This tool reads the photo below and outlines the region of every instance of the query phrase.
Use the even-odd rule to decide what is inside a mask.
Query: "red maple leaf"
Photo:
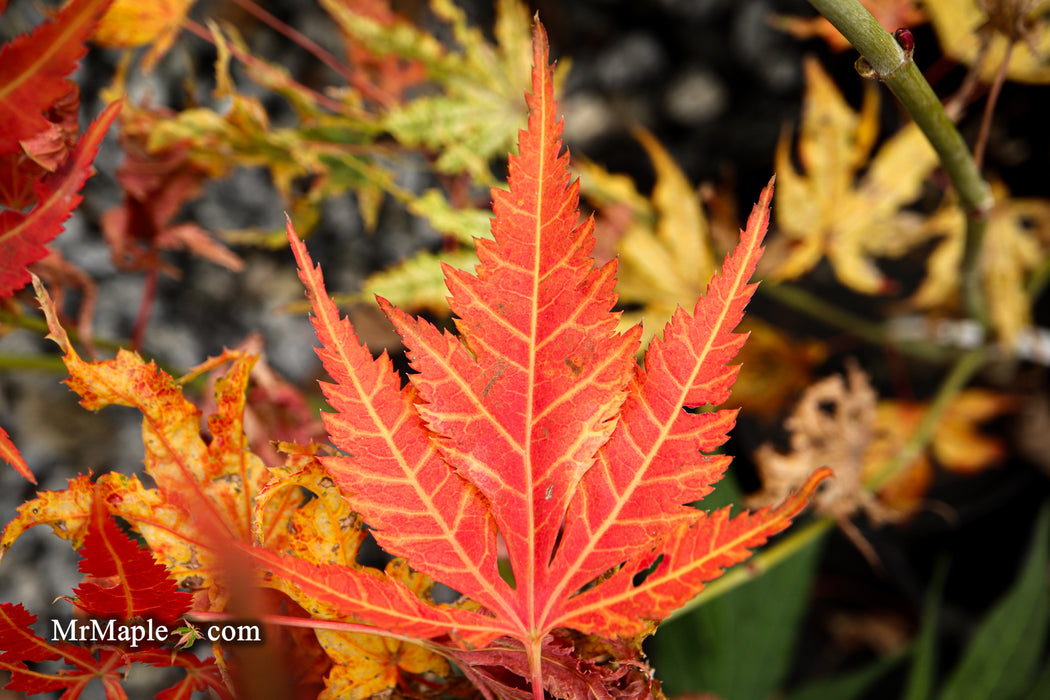
[[[101,681],[105,689],[107,698],[127,698],[120,686],[121,671],[127,664],[127,657],[116,649],[103,649],[97,657],[87,649],[67,642],[49,642],[35,633],[31,627],[38,619],[22,606],[4,602],[0,606],[0,668],[11,672],[11,681],[4,688],[31,694],[64,690],[61,700],[74,700],[80,696],[88,684],[97,679]],[[29,669],[24,662],[60,661],[68,666],[53,672]]]
[[[37,618],[20,605],[5,602],[0,605],[0,667],[11,674],[11,680],[4,688],[31,694],[63,690],[60,700],[77,700],[92,682],[97,680],[102,684],[107,700],[126,700],[127,696],[121,685],[130,663],[144,663],[155,666],[184,668],[186,674],[173,685],[157,694],[159,700],[189,699],[196,690],[206,690],[225,700],[232,697],[213,658],[201,660],[189,652],[172,653],[166,650],[151,649],[130,652],[112,647],[88,648],[64,641],[50,642],[31,630]],[[65,666],[56,670],[30,669],[25,662],[62,661]]]
[[[29,34],[20,36],[0,48],[0,154],[19,151],[23,140],[37,138],[43,133],[59,131],[61,127],[47,118],[48,110],[75,86],[66,78],[74,69],[86,50],[85,42],[103,13],[113,0],[73,0],[55,15],[53,19],[41,25]]]
[[[73,0],[33,32],[15,38],[0,48],[0,205],[5,209],[0,212],[0,299],[10,295],[30,280],[27,266],[46,257],[46,244],[60,233],[64,222],[81,200],[79,191],[92,172],[91,164],[99,145],[119,107],[111,106],[78,138],[77,112],[79,105],[79,87],[65,77],[73,71],[86,49],[85,41],[112,0]]]
[[[781,505],[731,517],[728,508],[709,513],[687,505],[708,495],[731,459],[714,453],[735,421],[736,410],[694,412],[726,401],[738,369],[728,365],[746,338],[733,333],[756,286],[749,282],[761,254],[772,188],[767,186],[735,248],[692,313],[679,309],[639,366],[634,360],[640,329],[617,333],[615,262],[594,268],[592,221],[578,223],[578,186],[570,182],[553,95],[546,36],[537,24],[529,122],[510,161],[509,190],[494,189],[493,240],[478,240],[479,265],[475,273],[445,268],[459,337],[379,301],[407,346],[415,373],[405,388],[386,355],[374,360],[325,292],[322,277],[289,223],[289,235],[312,306],[322,362],[335,383],[322,385],[333,412],[323,416],[331,439],[345,454],[322,459],[331,478],[383,548],[469,598],[470,605],[437,606],[412,591],[401,579],[358,567],[316,564],[257,547],[250,552],[306,610],[331,611],[374,625],[377,633],[416,639],[453,657],[472,680],[493,692],[542,700],[545,688],[557,697],[607,696],[649,697],[648,683],[634,674],[628,683],[619,668],[642,663],[626,648],[593,655],[614,660],[603,678],[584,651],[603,640],[636,639],[790,522],[827,471],[819,472]],[[512,581],[501,578],[497,554],[500,537],[507,547]]]
[[[141,646],[120,644],[120,638],[82,645],[60,640],[48,641],[31,630],[37,618],[20,605],[1,603],[0,611],[0,668],[11,672],[11,681],[6,688],[32,694],[64,689],[62,700],[74,700],[96,679],[102,683],[107,699],[124,699],[126,695],[121,685],[131,663],[144,663],[155,666],[184,668],[185,676],[156,696],[163,699],[188,698],[197,690],[212,690],[221,698],[231,697],[213,658],[200,660],[194,654],[158,648],[153,639]],[[168,628],[189,611],[192,594],[177,591],[175,582],[153,556],[120,530],[106,508],[103,490],[96,486],[93,491],[91,512],[83,547],[80,571],[88,576],[75,590],[74,604],[89,616],[142,624],[145,619]],[[62,661],[66,666],[53,671],[30,669],[25,662]],[[85,623],[80,620],[65,624],[63,635]],[[98,629],[107,629],[103,622]]]
[[[25,460],[4,429],[0,425],[0,459],[8,463],[20,474],[32,483],[37,484],[36,480]]]
[[[37,204],[27,213],[16,210],[0,211],[0,298],[9,296],[30,281],[29,265],[45,257],[47,253],[46,244],[61,233],[63,224],[82,199],[80,191],[86,181],[94,172],[92,163],[103,138],[120,107],[120,103],[113,103],[107,107],[97,119],[89,125],[75,149],[58,169],[34,185]]]
[[[151,619],[160,624],[171,625],[188,612],[193,597],[190,593],[177,591],[177,586],[163,565],[155,561],[149,550],[141,548],[126,534],[122,532],[110,516],[100,489],[96,488],[88,528],[83,547],[78,551],[83,558],[78,570],[88,576],[75,590],[75,605],[90,616],[128,620],[135,618]]]

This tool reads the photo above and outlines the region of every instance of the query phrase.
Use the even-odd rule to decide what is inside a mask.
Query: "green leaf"
[[[1045,659],[1043,665],[1043,670],[1026,695],[1024,700],[1043,700],[1050,697],[1050,659]]]
[[[960,662],[952,673],[940,696],[940,700],[965,700],[971,698],[992,698],[1003,700],[1020,697],[1033,682],[1039,669],[1050,620],[1050,600],[1047,583],[1048,550],[1050,546],[1050,506],[1044,506],[1036,522],[1033,540],[1025,563],[1017,579],[1011,588],[986,617],[975,633]]]
[[[376,294],[402,308],[427,309],[442,316],[449,316],[448,290],[444,283],[444,273],[441,266],[442,262],[460,269],[471,269],[479,263],[474,249],[460,249],[438,255],[425,250],[392,267],[374,274],[366,280],[360,293],[353,298],[354,302],[371,300]]]
[[[788,695],[786,700],[852,700],[859,697],[875,683],[884,676],[906,656],[901,653],[880,659],[862,668],[839,675],[829,679],[823,679],[810,684]]]
[[[761,576],[701,606],[687,615],[662,625],[654,638],[654,653],[660,661],[657,665],[668,696],[691,691],[706,691],[731,700],[763,700],[783,683],[791,662],[799,625],[805,612],[820,549],[819,539],[802,548],[793,557]],[[731,479],[726,477],[715,492],[703,501],[703,508],[712,507],[711,496],[726,496]]]
[[[906,690],[902,700],[925,700],[933,695],[936,665],[936,646],[939,610],[948,568],[946,561],[942,560],[937,565],[925,600],[921,626],[914,647],[914,659],[909,675]]]

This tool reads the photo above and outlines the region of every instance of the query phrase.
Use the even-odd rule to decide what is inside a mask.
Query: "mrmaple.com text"
[[[65,623],[59,620],[52,620],[51,642],[64,642],[105,644],[123,642],[134,648],[144,642],[165,643],[176,630],[162,624],[155,624],[155,620],[147,620],[134,624],[128,623],[118,624],[112,618],[104,623],[98,619],[82,620],[73,619]],[[262,642],[261,629],[256,623],[242,625],[215,625],[203,628],[201,636],[211,642],[240,643]]]

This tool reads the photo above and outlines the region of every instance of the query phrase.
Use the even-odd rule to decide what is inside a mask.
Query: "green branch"
[[[877,346],[891,345],[902,353],[931,362],[946,362],[957,353],[953,350],[933,341],[895,339],[885,324],[871,320],[844,309],[797,285],[785,282],[771,282],[766,280],[759,287],[759,292],[779,303],[801,312],[829,326],[839,329]]]
[[[828,20],[862,55],[857,67],[863,75],[878,79],[886,85],[906,109],[932,145],[958,194],[961,206],[967,215],[967,224],[962,273],[965,302],[970,315],[987,327],[988,317],[981,287],[978,260],[988,215],[994,203],[990,187],[983,178],[965,142],[938,98],[913,61],[910,32],[899,32],[905,47],[893,36],[889,34],[858,0],[809,0],[810,4]]]

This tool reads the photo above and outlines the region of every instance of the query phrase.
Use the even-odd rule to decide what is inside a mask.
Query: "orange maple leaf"
[[[24,458],[5,430],[0,425],[0,459],[9,464],[21,475],[34,484],[37,484],[36,480]]]
[[[510,158],[509,190],[494,189],[493,240],[479,240],[476,274],[444,268],[459,338],[379,301],[408,348],[415,373],[405,388],[386,355],[374,360],[328,296],[321,276],[289,222],[288,233],[312,306],[322,362],[335,383],[321,385],[334,412],[323,416],[331,439],[345,454],[321,458],[330,476],[385,550],[466,596],[470,605],[436,606],[397,577],[345,565],[318,563],[256,547],[249,551],[306,610],[329,610],[377,626],[377,633],[418,642],[453,658],[473,681],[506,697],[579,697],[601,684],[624,683],[625,668],[642,664],[629,650],[609,651],[621,668],[600,670],[582,658],[595,639],[636,639],[790,522],[827,472],[817,471],[800,490],[777,506],[731,517],[728,508],[709,513],[687,505],[709,494],[731,459],[713,454],[735,422],[736,410],[695,413],[692,409],[725,402],[738,370],[728,364],[746,338],[733,333],[756,286],[749,281],[760,257],[773,187],[766,187],[736,247],[691,314],[679,308],[640,366],[633,360],[641,329],[616,332],[615,262],[594,268],[592,220],[578,224],[578,185],[570,182],[553,95],[546,35],[537,23],[533,38],[534,63],[528,127],[519,134],[519,155]],[[513,582],[500,577],[497,552],[500,537],[506,545]],[[518,686],[490,674],[494,665],[522,678]],[[633,684],[618,694],[649,698],[651,689]]]

